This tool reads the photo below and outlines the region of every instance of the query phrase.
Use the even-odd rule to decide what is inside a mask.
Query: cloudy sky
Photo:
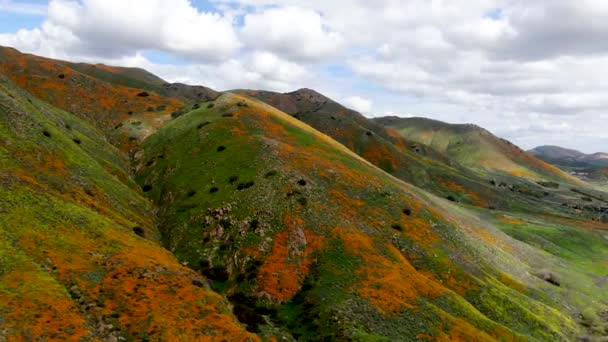
[[[23,0],[0,0],[0,45],[16,47],[22,51],[62,59],[144,67],[169,81],[202,84],[220,90],[244,88],[290,91],[303,87],[313,88],[369,116],[397,115],[430,117],[453,123],[475,123],[526,148],[544,144],[556,144],[589,152],[608,151],[608,3],[604,0],[197,0]]]

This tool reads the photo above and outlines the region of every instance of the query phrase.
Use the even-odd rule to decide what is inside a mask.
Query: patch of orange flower
[[[280,232],[275,236],[273,246],[269,255],[260,269],[257,279],[258,290],[268,294],[273,298],[279,301],[284,302],[292,298],[300,289],[304,280],[308,274],[310,265],[314,262],[314,253],[322,247],[323,243],[323,238],[309,230],[304,229],[304,222],[300,217],[292,218],[288,217],[285,219],[286,229]]]
[[[354,290],[374,305],[379,312],[386,316],[395,316],[407,308],[412,309],[416,307],[416,301],[421,298],[436,297],[445,293],[446,289],[439,284],[418,272],[400,252],[391,244],[379,244],[372,238],[355,229],[350,229],[338,227],[333,231],[345,244],[349,252],[360,257],[364,265],[355,271],[361,281],[355,285]]]

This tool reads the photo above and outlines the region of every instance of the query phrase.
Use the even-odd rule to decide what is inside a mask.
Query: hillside
[[[467,168],[483,174],[492,173],[499,173],[534,179],[552,180],[562,182],[577,183],[577,180],[564,172],[532,156],[506,140],[498,138],[486,130],[474,125],[466,124],[451,124],[424,118],[408,118],[387,117],[374,119],[378,123],[396,130],[400,134],[408,139],[428,145],[452,158]]]
[[[10,341],[25,340],[52,340],[59,341],[136,339],[143,340],[191,339],[197,337],[240,339],[251,337],[230,312],[229,304],[205,285],[206,279],[178,263],[175,257],[159,245],[160,235],[152,218],[153,209],[128,175],[128,164],[94,127],[74,115],[58,110],[14,87],[4,76],[0,76],[0,214],[0,338]],[[182,319],[186,312],[189,320]]]
[[[0,232],[6,237],[0,240],[0,340],[56,340],[363,341],[569,341],[581,338],[593,340],[608,334],[606,276],[608,253],[608,209],[601,189],[548,174],[540,168],[534,180],[494,170],[483,172],[436,147],[414,143],[309,89],[287,94],[246,91],[218,93],[202,86],[171,85],[143,70],[66,63],[0,49]],[[167,108],[123,115],[124,109],[165,104]],[[125,96],[126,101],[108,102],[112,96]]]
[[[460,338],[467,340],[516,339],[520,338],[565,339],[577,330],[575,322],[562,313],[572,301],[591,302],[600,292],[599,287],[590,291],[574,283],[555,292],[556,286],[542,280],[541,270],[548,267],[555,276],[566,279],[579,278],[563,266],[582,261],[577,255],[593,245],[588,245],[566,258],[560,258],[560,229],[591,242],[597,232],[577,233],[565,223],[545,222],[556,231],[554,257],[547,258],[540,249],[518,242],[501,231],[503,222],[528,222],[498,215],[482,223],[477,216],[393,178],[326,136],[280,111],[235,95],[225,94],[216,101],[178,118],[144,142],[137,166],[137,179],[155,203],[163,204],[159,218],[164,243],[178,257],[211,279],[214,287],[232,300],[241,320],[247,323],[250,330],[263,334],[286,334],[306,340],[424,337],[429,339]],[[496,302],[510,308],[508,316],[496,310]],[[596,246],[597,257],[604,254],[604,242]],[[578,295],[565,289],[574,285]],[[600,259],[593,258],[585,262],[598,263]]]

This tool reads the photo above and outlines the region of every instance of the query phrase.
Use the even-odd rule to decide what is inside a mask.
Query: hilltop
[[[483,173],[502,173],[522,177],[536,179],[549,179],[557,181],[576,182],[573,178],[555,167],[531,156],[520,148],[508,141],[497,137],[483,128],[470,124],[450,124],[426,118],[407,118],[387,117],[374,119],[378,123],[394,129],[407,138],[430,146],[444,153],[470,169]]]
[[[412,138],[397,128],[384,127],[308,88],[285,94],[260,91],[218,92],[202,86],[170,84],[143,70],[71,63],[22,54],[12,49],[0,49],[0,183],[0,232],[6,237],[0,245],[0,336],[10,339],[111,340],[296,340],[473,340],[477,341],[568,340],[600,337],[608,331],[605,283],[608,252],[605,193],[533,158],[521,156],[518,148],[474,128],[440,134],[491,148],[470,160],[461,149]],[[510,163],[502,166],[487,160],[497,152]]]

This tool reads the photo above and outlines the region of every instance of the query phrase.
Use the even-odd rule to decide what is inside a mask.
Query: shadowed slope
[[[523,339],[566,340],[581,332],[573,319],[581,303],[588,303],[599,294],[598,288],[566,284],[560,291],[541,278],[540,269],[546,268],[559,275],[566,270],[558,257],[548,256],[539,248],[514,239],[497,229],[501,214],[495,217],[496,225],[481,222],[480,216],[427,194],[386,174],[327,136],[270,106],[232,94],[225,94],[213,103],[179,117],[147,139],[138,154],[137,180],[156,203],[163,204],[158,215],[163,242],[177,257],[213,280],[213,286],[227,295],[236,304],[235,313],[251,330],[266,335],[292,336],[306,340],[335,339],[368,339],[409,340],[413,339],[514,340]],[[573,291],[580,291],[579,304],[574,305],[569,297]],[[597,239],[597,232],[581,232],[585,237]],[[597,250],[606,253],[605,243],[599,242]],[[600,258],[591,262],[599,266],[602,262]]]
[[[94,127],[75,116],[56,109],[16,88],[0,75],[0,339],[11,341],[30,340],[53,341],[110,340],[244,340],[255,337],[245,331],[230,313],[230,307],[221,296],[206,288],[205,279],[179,264],[169,252],[159,246],[159,234],[152,221],[153,209],[140,194],[139,188],[127,175],[128,168],[119,151],[110,145]]]

